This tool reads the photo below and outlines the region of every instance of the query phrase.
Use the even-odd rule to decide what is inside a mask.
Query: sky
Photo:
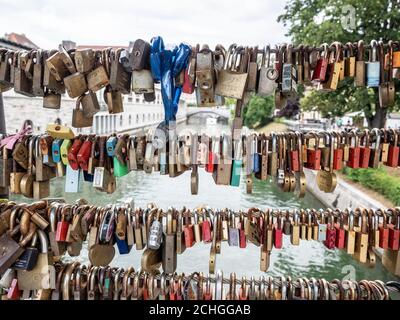
[[[213,46],[218,43],[227,46],[232,43],[250,46],[282,43],[289,40],[285,37],[286,30],[281,23],[277,23],[277,17],[284,12],[285,0],[180,0],[114,0],[110,1],[94,0],[0,0],[0,37],[9,32],[23,33],[32,41],[39,46],[46,49],[56,48],[64,40],[71,40],[80,45],[128,45],[129,41],[141,38],[149,41],[154,36],[159,35],[163,37],[165,43],[174,44],[186,42],[192,45],[198,43]]]

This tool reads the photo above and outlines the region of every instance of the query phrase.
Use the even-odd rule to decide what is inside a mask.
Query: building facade
[[[119,133],[126,132],[135,132],[144,129],[154,127],[164,120],[164,109],[160,90],[156,87],[156,99],[151,103],[144,101],[143,95],[137,95],[133,93],[123,96],[124,102],[124,112],[117,114],[109,114],[101,91],[97,94],[100,103],[101,109],[94,117],[93,122],[93,126],[89,128],[73,129],[77,133],[85,133],[108,134],[115,132]],[[31,122],[35,133],[40,133],[44,132],[48,123],[60,123],[64,125],[71,126],[72,114],[76,106],[76,99],[69,98],[68,95],[63,95],[60,109],[56,110],[43,108],[43,99],[39,97],[27,97],[16,93],[12,90],[3,93],[5,117],[7,130],[8,133],[14,133],[18,131],[26,120]],[[186,121],[186,103],[183,97],[180,101],[177,116],[177,123]]]

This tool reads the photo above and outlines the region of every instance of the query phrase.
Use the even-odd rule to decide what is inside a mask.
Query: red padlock
[[[245,232],[244,227],[244,218],[242,213],[241,212],[240,218],[239,235],[239,247],[242,248],[246,248],[247,246],[247,241]]]
[[[342,212],[341,211],[337,222],[335,225],[336,232],[335,245],[338,249],[344,249],[345,247],[345,237],[344,220],[344,216]]]
[[[386,213],[384,209],[381,209],[377,211],[377,213],[380,212],[382,216],[383,222],[382,220],[382,224],[379,225],[379,247],[383,249],[388,249],[389,237],[389,230],[387,224],[387,217]]]
[[[391,135],[390,140],[391,138],[391,142],[389,146],[388,157],[386,164],[388,166],[393,167],[397,167],[399,164],[399,154],[400,149],[398,145],[398,135],[395,131],[394,129],[390,129]]]
[[[362,168],[368,168],[370,160],[371,151],[370,144],[370,134],[368,129],[364,130],[365,134],[362,139],[363,143],[363,144],[362,148],[360,145],[360,150],[359,167]]]
[[[351,168],[359,168],[360,160],[360,149],[358,141],[358,137],[356,132],[354,129],[349,136],[354,138],[350,138],[350,143],[351,143],[353,139],[354,143],[354,146],[351,145],[349,149],[349,159],[347,163],[347,166]]]
[[[191,218],[187,215],[185,218],[184,237],[186,249],[193,246],[195,242],[194,237],[194,228],[192,224],[190,222]]]
[[[219,163],[218,162],[219,156],[220,140],[214,137],[213,137],[211,145],[211,149],[209,153],[208,154],[208,162],[206,166],[206,171],[210,173],[213,173],[214,171],[214,166]]]
[[[329,44],[325,43],[323,45],[324,49],[323,53],[318,57],[317,63],[312,76],[312,81],[321,82],[325,82],[326,80],[327,73],[329,62],[329,54],[328,45]]]
[[[64,212],[61,215],[61,221],[60,219],[57,223],[56,234],[55,240],[58,242],[65,242],[67,237],[68,230],[70,225],[68,221],[66,220],[66,216]]]
[[[282,215],[279,215],[277,218],[277,222],[278,223],[274,224],[273,234],[274,246],[276,249],[281,249],[283,244],[283,226],[282,219],[283,219]]]
[[[343,148],[339,148],[339,134],[337,133],[333,133],[334,152],[333,157],[333,170],[341,170],[342,168],[343,162],[343,158],[344,152]]]
[[[188,67],[184,72],[184,83],[183,81],[182,91],[187,94],[191,94],[194,92],[194,88],[195,89],[191,79],[188,73]]]
[[[19,300],[21,293],[18,286],[18,279],[13,279],[11,283],[11,285],[7,293],[7,299],[10,300]]]
[[[309,148],[309,145],[307,148],[307,161],[305,165],[306,168],[314,170],[320,170],[321,166],[321,149],[319,149],[319,138],[317,134],[315,133],[311,133],[314,137],[315,144],[314,145],[313,149]],[[309,140],[306,142],[309,143]]]
[[[202,229],[202,239],[204,243],[208,243],[212,241],[211,224],[204,212],[203,216]]]
[[[400,209],[397,208],[396,210],[391,210],[393,209],[387,210],[392,213],[391,220],[392,218],[392,222],[389,226],[389,241],[388,245],[389,249],[398,251],[399,250],[400,228]]]
[[[77,137],[74,141],[68,153],[68,159],[70,167],[74,170],[78,170],[79,169],[79,165],[77,157],[79,151],[83,143],[83,138],[81,137]]]
[[[92,141],[90,137],[86,139],[86,140],[82,145],[77,155],[77,160],[80,168],[83,170],[87,171],[88,169],[89,158],[90,158],[92,146]]]
[[[330,213],[328,218],[329,222],[327,226],[326,235],[326,239],[324,242],[325,246],[329,249],[331,249],[335,248],[336,238],[336,230],[334,222],[334,216],[331,210],[329,210]]]
[[[248,300],[248,290],[246,282],[246,278],[244,277],[242,277],[241,284],[241,286],[239,290],[239,300]]]
[[[203,300],[212,300],[213,298],[212,290],[211,285],[211,281],[210,277],[207,277],[206,284],[206,288],[203,294]]]

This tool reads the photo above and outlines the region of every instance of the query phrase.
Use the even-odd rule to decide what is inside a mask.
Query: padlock
[[[109,86],[107,86],[103,94],[104,100],[106,103],[108,107],[108,112],[111,114],[115,114],[120,113],[124,111],[123,104],[123,100],[121,92],[117,91],[113,91]]]
[[[93,116],[85,116],[83,109],[81,108],[81,104],[82,96],[77,99],[75,109],[73,109],[72,120],[72,127],[78,128],[91,127],[93,124]]]
[[[355,81],[355,86],[358,87],[364,87],[366,82],[365,80],[366,76],[366,65],[364,59],[364,44],[363,40],[359,40],[357,46],[357,55]]]
[[[197,82],[196,95],[197,105],[200,107],[211,107],[216,105],[214,87],[215,89],[215,81],[214,66],[213,53],[207,46],[203,46],[203,48],[197,53],[196,58],[196,73]]]
[[[317,61],[316,67],[314,69],[312,77],[312,81],[315,82],[323,82],[326,80],[327,72],[329,61],[329,47],[327,43],[323,43],[325,44],[322,44],[323,49],[323,53],[321,54],[320,55]]]
[[[261,65],[260,74],[258,80],[258,87],[257,94],[264,96],[272,95],[278,87],[278,83],[276,81],[278,78],[278,70],[275,69],[271,62],[271,50],[268,44],[264,49]]]
[[[374,133],[375,140],[373,143],[374,147],[371,149],[371,153],[369,163],[369,167],[374,168],[378,168],[379,166],[381,155],[382,150],[382,146],[380,142],[381,140],[381,134],[379,129],[374,128],[372,131],[373,135]]]
[[[313,148],[308,147],[307,150],[307,162],[305,163],[305,167],[309,169],[316,170],[320,170],[321,164],[321,149],[319,149],[319,139],[318,134],[314,133],[310,133],[314,138],[315,143]],[[309,139],[308,142],[309,144]]]
[[[355,77],[356,71],[356,58],[354,54],[353,45],[351,42],[347,42],[349,43],[346,43],[346,47],[344,61],[344,73],[345,77],[349,77],[351,78]]]
[[[95,92],[103,88],[109,84],[109,79],[106,70],[103,65],[100,65],[97,67],[92,71],[88,73],[86,77],[88,89],[92,91],[93,92]]]
[[[83,74],[85,74],[89,72],[93,69],[95,62],[95,52],[91,49],[80,49],[75,51],[75,53],[74,58],[77,71]]]
[[[43,108],[52,109],[60,109],[61,105],[61,94],[56,93],[51,91],[46,88],[43,94]]]
[[[236,71],[235,67],[235,63],[237,58],[238,53],[237,52],[243,48],[235,45],[231,45],[229,49],[224,63],[224,67],[219,73],[217,84],[215,89],[215,93],[220,96],[229,97],[237,99],[242,99],[246,86],[247,82],[248,74],[247,72],[240,72]]]
[[[297,71],[295,66],[292,62],[292,57],[293,53],[292,52],[293,46],[290,44],[286,46],[282,46],[287,50],[285,50],[283,63],[281,69],[281,92],[286,96],[291,96],[296,94],[297,90]]]
[[[112,90],[119,91],[124,94],[130,94],[131,78],[131,73],[126,71],[123,67],[119,60],[121,53],[124,49],[120,48],[111,50],[110,55],[110,75],[109,84]]]
[[[399,156],[400,148],[398,144],[398,133],[393,129],[388,130],[391,134],[390,133],[390,138],[391,142],[388,149],[388,157],[387,162],[384,164],[391,167],[397,167],[399,164]]]
[[[339,82],[341,71],[342,73],[343,67],[343,60],[341,59],[342,51],[342,47],[340,43],[336,42],[334,42],[331,46],[330,50],[332,50],[330,54],[326,78],[326,82],[323,82],[323,89],[326,90],[336,90]],[[332,48],[333,46],[335,49],[334,51]]]
[[[380,81],[380,63],[377,59],[377,50],[378,44],[376,40],[372,40],[370,45],[371,47],[369,55],[369,60],[366,64],[367,82],[367,86],[370,87],[379,87]]]
[[[370,134],[368,129],[365,129],[364,131],[363,142],[363,146],[360,146],[360,160],[359,167],[362,168],[368,168],[370,160],[371,149],[370,148]]]
[[[79,168],[79,164],[77,156],[81,148],[84,141],[84,137],[80,136],[75,139],[74,140],[71,146],[68,151],[67,157],[69,166],[74,170],[78,170]]]
[[[349,159],[347,162],[347,166],[354,169],[359,168],[360,160],[360,154],[359,139],[356,131],[354,130],[352,130],[350,136],[353,137],[354,143],[354,145],[350,145],[349,152]]]
[[[80,96],[86,92],[87,90],[87,85],[86,80],[84,75],[78,72],[75,73],[70,75],[64,78],[64,82],[67,92],[70,97],[71,98],[75,98]]]
[[[379,224],[379,247],[383,249],[388,249],[389,245],[389,229],[387,225],[387,218],[386,211],[383,209],[379,209],[381,210],[377,210],[377,214],[378,212],[381,214],[382,218],[382,222],[383,223]]]
[[[395,208],[397,209],[393,209],[387,210],[392,213],[391,214],[392,223],[389,226],[389,238],[388,245],[389,249],[396,251],[400,250],[399,249],[400,229],[400,212],[399,208]]]

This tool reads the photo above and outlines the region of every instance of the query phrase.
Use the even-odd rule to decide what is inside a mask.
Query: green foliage
[[[375,169],[367,168],[369,169],[352,169],[346,167],[342,172],[351,180],[359,183],[365,187],[375,191],[381,194],[391,201],[397,206],[400,205],[400,178],[398,177],[389,175],[383,168]]]
[[[256,128],[267,124],[272,117],[274,108],[275,108],[274,103],[274,97],[270,96],[266,97],[262,97],[253,95],[244,110],[244,124],[250,128]]]
[[[400,37],[400,2],[391,0],[368,1],[356,0],[288,0],[284,13],[278,17],[278,21],[289,27],[287,35],[291,37],[294,44],[320,45],[325,42],[329,44],[336,40],[343,43],[355,42],[361,39],[368,43],[373,39],[381,39],[386,42],[391,39],[397,41]],[[301,107],[306,110],[319,110],[323,116],[342,116],[347,112],[364,111],[370,126],[382,126],[387,112],[400,109],[399,81],[396,85],[397,93],[395,106],[385,109],[379,108],[377,90],[362,88],[355,88],[352,84],[352,80],[348,79],[339,84],[338,90],[331,92],[313,91],[301,100]],[[347,28],[347,24],[342,22],[347,22],[354,8],[355,28],[351,30]]]

